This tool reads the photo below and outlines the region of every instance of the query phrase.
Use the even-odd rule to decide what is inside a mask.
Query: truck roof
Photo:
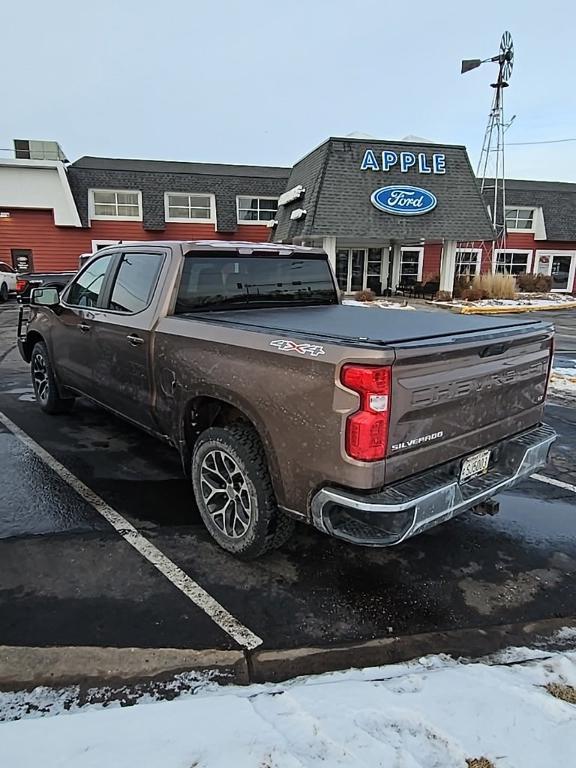
[[[217,240],[200,240],[192,241],[170,240],[148,240],[144,241],[130,241],[118,245],[133,246],[168,246],[181,245],[185,253],[192,251],[228,250],[233,251],[238,251],[243,254],[250,254],[256,251],[283,256],[293,254],[326,255],[324,250],[319,248],[280,243],[266,242],[252,242]],[[110,248],[117,248],[117,245],[111,245]]]

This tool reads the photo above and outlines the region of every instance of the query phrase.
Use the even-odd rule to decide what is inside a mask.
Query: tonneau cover
[[[521,317],[499,316],[484,317],[454,314],[448,311],[404,310],[358,307],[342,305],[257,309],[195,313],[191,317],[222,323],[232,323],[255,329],[276,331],[283,334],[296,333],[300,335],[374,343],[379,345],[415,341],[462,334],[511,328],[518,330],[537,330],[534,326],[540,324],[544,330],[546,325],[534,317],[525,315]]]

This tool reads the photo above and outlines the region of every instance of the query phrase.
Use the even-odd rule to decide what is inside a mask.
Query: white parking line
[[[576,493],[576,485],[569,484],[559,480],[542,475],[538,474],[534,474],[530,476],[536,480],[545,483]]]
[[[247,649],[253,649],[262,644],[263,640],[241,623],[201,587],[147,539],[125,518],[111,507],[106,502],[74,475],[7,417],[4,413],[0,412],[0,422],[43,461],[65,482],[105,518],[122,537],[157,569],[165,577],[241,646]]]

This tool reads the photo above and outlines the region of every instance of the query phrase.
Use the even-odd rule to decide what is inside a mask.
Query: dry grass
[[[475,276],[472,283],[472,288],[480,292],[481,291],[486,298],[505,299],[514,299],[517,291],[515,276],[502,274],[492,274],[488,273]]]
[[[495,768],[494,764],[491,761],[484,757],[478,758],[470,758],[466,760],[468,768]]]
[[[576,688],[570,685],[551,683],[545,686],[548,692],[555,697],[571,704],[576,704]]]

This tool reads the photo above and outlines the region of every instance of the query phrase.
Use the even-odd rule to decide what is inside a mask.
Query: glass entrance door
[[[362,290],[364,286],[365,258],[366,253],[364,249],[353,249],[350,254],[349,270],[350,278],[350,291],[354,292]]]
[[[566,291],[571,289],[573,281],[573,268],[572,270],[573,259],[572,255],[557,254],[552,256],[551,271],[552,283],[551,290]],[[572,283],[570,279],[572,276]]]
[[[562,251],[540,250],[536,252],[534,272],[548,275],[552,278],[551,290],[559,292],[573,292],[576,273],[576,251]]]
[[[353,293],[370,287],[377,295],[382,293],[382,248],[363,248],[353,249],[346,248],[337,250],[336,257],[336,275],[339,287],[344,293]]]
[[[349,252],[346,248],[342,250],[338,250],[336,254],[336,277],[340,290],[346,293],[350,291],[348,286],[349,282],[348,278],[349,272]]]

